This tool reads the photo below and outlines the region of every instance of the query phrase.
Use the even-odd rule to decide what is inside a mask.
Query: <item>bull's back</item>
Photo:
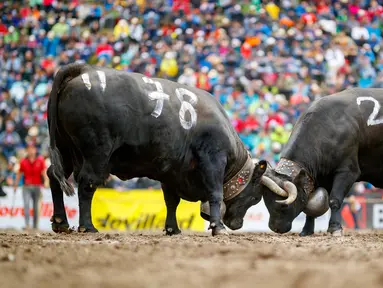
[[[121,162],[117,165],[133,165],[124,167],[118,170],[139,169],[138,164],[145,162],[153,164],[153,169],[159,162],[168,167],[170,162],[179,161],[189,155],[194,139],[204,132],[214,132],[222,138],[216,141],[235,143],[232,127],[222,108],[212,96],[204,91],[162,79],[149,78],[137,73],[130,73],[104,68],[90,66],[89,70],[68,82],[62,94],[66,96],[61,98],[59,116],[68,134],[76,138],[78,142],[94,142],[96,137],[100,137],[100,145],[105,142],[111,142],[118,148],[116,162]],[[196,119],[191,118],[194,109]],[[143,171],[149,171],[148,167],[142,167]],[[86,148],[88,145],[75,143]],[[195,95],[196,101],[192,101],[194,96],[189,93]],[[166,158],[168,163],[163,163]]]
[[[342,91],[333,95],[326,96],[314,102],[304,114],[300,117],[295,126],[301,129],[294,129],[294,133],[300,133],[307,134],[306,130],[315,130],[319,128],[316,134],[330,138],[337,135],[342,135],[346,138],[350,138],[354,137],[353,141],[361,147],[367,147],[374,143],[381,143],[381,139],[378,135],[383,135],[383,111],[380,110],[383,105],[383,89],[370,89],[354,88]],[[316,142],[322,141],[317,138]]]
[[[357,157],[362,176],[362,180],[369,181],[377,175],[383,173],[383,162],[376,161],[383,158],[383,112],[380,108],[383,104],[383,89],[368,89],[354,88],[324,97],[314,102],[306,112],[300,117],[295,126],[288,142],[281,156],[294,160],[298,158],[302,162],[312,162],[313,169],[324,176],[332,173],[350,157]]]

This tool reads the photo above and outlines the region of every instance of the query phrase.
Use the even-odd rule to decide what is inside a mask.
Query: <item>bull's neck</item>
[[[228,182],[231,179],[240,171],[245,164],[248,158],[248,151],[242,146],[240,146],[240,148],[231,158],[229,155],[228,161],[225,172],[224,179],[224,183]]]

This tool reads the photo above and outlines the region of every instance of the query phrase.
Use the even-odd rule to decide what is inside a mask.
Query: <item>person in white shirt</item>
[[[336,83],[336,76],[339,69],[340,68],[345,64],[345,58],[344,54],[340,48],[336,45],[331,45],[329,49],[328,48],[325,54],[325,58],[327,62],[328,66],[327,81],[328,79],[329,83],[334,84]]]
[[[356,41],[367,41],[369,38],[369,33],[366,27],[361,26],[361,25],[359,22],[356,27],[355,25],[352,29],[351,33],[351,37]]]

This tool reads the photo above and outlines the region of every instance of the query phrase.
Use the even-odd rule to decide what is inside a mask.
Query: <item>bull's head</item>
[[[267,169],[264,174],[260,176],[261,188],[265,204],[270,214],[269,223],[269,228],[273,231],[279,233],[285,233],[291,230],[292,222],[301,212],[305,212],[309,216],[317,217],[324,214],[329,209],[328,198],[328,194],[326,190],[322,188],[314,190],[314,186],[310,182],[310,178],[306,171],[302,169],[297,173],[279,173],[273,169]]]
[[[261,180],[263,175],[267,168],[267,162],[262,160],[263,161],[255,162],[250,159],[241,171],[249,172],[248,179],[245,178],[244,183],[238,183],[236,177],[233,178],[232,182],[227,183],[224,187],[224,200],[221,204],[221,217],[225,225],[234,230],[240,229],[242,227],[245,214],[250,207],[257,204],[262,199]],[[201,204],[201,215],[205,220],[209,221],[210,210],[208,201]],[[246,165],[250,165],[248,169],[246,169]]]
[[[255,164],[253,161],[254,169],[251,179],[248,184],[241,193],[237,195],[233,198],[229,200],[225,201],[226,209],[223,219],[224,224],[228,227],[233,230],[238,230],[243,226],[243,222],[245,215],[247,211],[250,207],[259,203],[262,198],[261,183],[261,177],[267,168],[267,162],[263,160]]]

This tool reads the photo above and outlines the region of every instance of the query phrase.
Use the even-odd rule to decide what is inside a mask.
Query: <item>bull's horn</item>
[[[318,217],[326,213],[329,208],[329,196],[327,190],[321,187],[319,187],[313,192],[309,195],[308,202],[304,210],[303,211],[306,215],[314,217]]]
[[[289,196],[287,192],[280,187],[279,186],[275,181],[270,178],[266,176],[262,176],[261,179],[261,183],[267,187],[273,192],[283,197],[287,197]]]
[[[284,182],[284,187],[288,194],[288,198],[284,200],[276,200],[276,202],[283,204],[284,204],[288,205],[292,203],[296,200],[297,196],[297,189],[295,185],[291,182],[287,181]]]

